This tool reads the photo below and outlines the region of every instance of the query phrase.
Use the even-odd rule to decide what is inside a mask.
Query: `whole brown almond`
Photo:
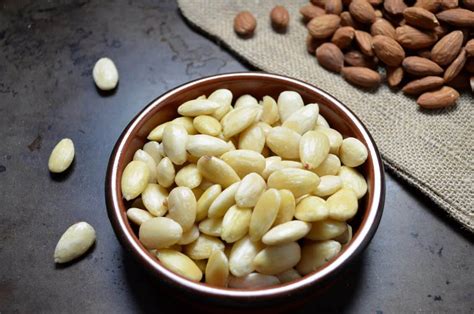
[[[474,12],[467,9],[459,8],[451,9],[440,12],[436,16],[438,20],[455,26],[464,27],[474,27]]]
[[[414,6],[423,8],[429,11],[434,13],[438,12],[441,6],[441,0],[417,0]]]
[[[319,63],[322,66],[326,69],[333,72],[339,73],[344,63],[344,56],[342,52],[339,47],[332,43],[325,43],[316,49],[316,56]]]
[[[335,31],[336,31],[340,24],[340,17],[336,15],[332,14],[328,14],[313,18],[308,24],[307,27],[309,32],[313,37],[323,39],[332,36]]]
[[[277,32],[282,32],[286,31],[290,19],[289,14],[286,8],[280,5],[278,5],[274,7],[270,13],[270,17],[272,26]]]
[[[445,9],[450,9],[457,8],[459,5],[459,1],[457,0],[441,0],[441,5],[442,9],[447,10]]]
[[[327,14],[323,11],[325,10],[317,6],[310,4],[308,4],[300,8],[299,12],[303,17],[304,21],[309,21],[314,18],[320,16]]]
[[[372,38],[372,46],[376,56],[383,62],[387,65],[391,67],[398,67],[402,62],[405,57],[405,52],[403,48],[393,39],[387,36],[381,35],[377,35]]]
[[[435,15],[431,12],[425,9],[418,7],[410,7],[405,9],[403,13],[404,18],[407,24],[411,25],[415,27],[420,28],[431,30],[440,25]]]
[[[443,69],[439,65],[432,61],[428,59],[416,56],[411,56],[404,59],[402,63],[404,70],[409,73],[418,76],[422,76],[439,75],[443,73]]]
[[[427,48],[434,44],[438,40],[437,35],[431,32],[427,31],[422,31],[408,25],[404,25],[396,28],[396,40],[405,48],[412,49],[416,49],[414,50],[420,49]]]
[[[398,67],[387,67],[386,72],[387,70],[387,82],[390,87],[394,87],[399,85],[401,82],[403,78],[404,74],[403,68],[400,66]]]
[[[435,89],[440,87],[444,84],[444,80],[442,77],[434,76],[426,76],[426,77],[412,81],[405,85],[402,89],[403,92],[407,94],[416,95],[420,94],[427,91]]]
[[[466,52],[468,57],[470,57],[474,56],[474,39],[472,39],[468,41],[465,46]]]
[[[386,11],[392,15],[401,15],[403,12],[407,7],[403,0],[385,0],[384,3],[384,8]]]
[[[350,13],[347,11],[345,11],[340,14],[341,21],[340,25],[343,26],[350,26],[356,29],[359,29],[363,27],[363,24],[359,23],[358,21],[354,20]]]
[[[244,37],[251,37],[253,34],[255,30],[257,23],[255,18],[250,11],[242,11],[235,16],[234,21],[234,30],[239,36]]]
[[[429,109],[435,109],[447,107],[452,105],[456,102],[459,97],[459,93],[453,88],[445,86],[440,89],[436,91],[432,92],[427,92],[419,96],[417,100],[418,106],[419,104],[422,108]]]
[[[394,39],[396,38],[396,34],[395,29],[390,22],[382,18],[379,19],[377,19],[371,26],[371,30],[370,28],[371,34],[372,36],[381,35],[387,36],[392,38]]]
[[[344,54],[344,60],[346,64],[351,66],[358,67],[362,67],[375,68],[376,66],[376,62],[375,62],[373,57],[370,57],[363,54],[359,51],[355,50],[353,50]]]
[[[435,62],[442,66],[450,64],[459,53],[463,42],[463,35],[462,31],[454,31],[445,36],[438,41],[433,47],[431,51],[431,59]]]
[[[342,12],[343,6],[342,1],[340,0],[326,0],[325,3],[325,10],[327,14],[334,14],[338,15]]]
[[[359,47],[362,52],[363,53],[368,56],[373,56],[374,54],[372,47],[372,36],[368,33],[364,31],[356,30],[355,33],[355,38],[357,43]]]
[[[465,48],[462,48],[459,54],[453,61],[445,71],[444,76],[445,83],[450,81],[460,73],[464,66],[467,60]]]
[[[367,0],[371,5],[375,7],[383,3],[383,0]]]
[[[332,38],[331,41],[333,43],[341,49],[344,49],[351,45],[353,39],[355,35],[355,31],[353,27],[348,26],[344,26],[337,29]]]
[[[349,6],[349,11],[352,17],[356,20],[362,23],[367,24],[372,23],[376,20],[375,11],[371,4],[366,0],[352,0]]]
[[[350,83],[357,86],[367,88],[374,88],[380,85],[381,78],[379,73],[375,71],[368,68],[362,67],[344,67],[341,71],[342,76]]]

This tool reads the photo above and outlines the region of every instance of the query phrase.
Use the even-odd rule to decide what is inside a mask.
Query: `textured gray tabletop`
[[[132,259],[121,247],[115,237],[106,214],[103,186],[107,162],[114,143],[130,119],[145,105],[166,90],[193,79],[214,74],[248,69],[224,49],[193,31],[183,20],[174,1],[75,1],[69,0],[47,1],[6,0],[0,3],[0,186],[0,313],[66,312],[105,313],[152,312],[168,313],[191,305],[176,300]],[[442,211],[419,193],[387,174],[387,193],[384,216],[375,237],[361,258],[340,282],[318,299],[309,300],[302,312],[398,313],[405,312],[443,312],[474,313],[474,260],[473,237],[451,222]],[[55,267],[52,255],[58,238],[69,225],[80,220],[89,221],[97,230],[97,243],[93,250],[82,259],[66,267]],[[73,167],[66,177],[52,178],[47,169],[48,156],[57,141],[64,137],[73,138],[76,148],[76,159]],[[120,84],[115,93],[106,96],[97,91],[91,77],[91,71],[96,59],[106,55],[116,62],[120,75]]]

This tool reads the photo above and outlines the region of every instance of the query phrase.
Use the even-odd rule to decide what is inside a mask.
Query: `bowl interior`
[[[120,138],[111,157],[107,179],[107,197],[110,219],[121,242],[144,263],[147,268],[163,273],[167,281],[177,280],[191,290],[196,289],[206,293],[229,296],[253,296],[283,293],[302,288],[337,270],[365,247],[370,240],[379,222],[383,204],[383,170],[378,152],[372,139],[363,125],[347,108],[331,96],[308,84],[286,77],[261,73],[236,73],[215,76],[198,80],[176,88],[156,99],[134,118]],[[259,289],[253,291],[237,291],[230,289],[213,288],[199,283],[194,283],[164,269],[139,242],[136,233],[136,228],[128,222],[126,211],[130,204],[121,198],[120,182],[123,169],[132,160],[134,152],[142,147],[147,142],[146,137],[154,127],[177,116],[177,107],[184,102],[202,95],[208,95],[218,88],[226,88],[232,91],[235,100],[243,94],[250,94],[260,100],[267,94],[276,99],[282,91],[291,90],[298,92],[306,103],[319,103],[320,112],[334,129],[338,130],[345,137],[351,136],[359,139],[368,147],[369,153],[367,162],[357,169],[368,179],[368,193],[360,200],[358,214],[350,221],[354,232],[352,242],[345,247],[338,257],[316,272],[296,282],[282,285],[277,288]]]

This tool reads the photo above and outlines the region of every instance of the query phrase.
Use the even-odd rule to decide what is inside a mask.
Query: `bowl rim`
[[[349,263],[364,250],[374,235],[380,222],[383,211],[385,196],[385,176],[381,156],[372,137],[365,126],[352,111],[335,97],[315,86],[300,80],[287,76],[262,72],[247,71],[249,72],[236,72],[213,75],[204,77],[187,82],[167,91],[153,100],[136,115],[125,128],[117,140],[110,156],[105,181],[105,193],[108,216],[117,237],[123,246],[148,269],[172,285],[177,283],[180,287],[195,293],[220,298],[229,298],[245,300],[252,299],[262,299],[293,295],[316,283],[320,283],[340,272]],[[169,270],[162,265],[134,239],[121,212],[119,204],[121,198],[118,192],[119,185],[117,178],[120,158],[124,152],[124,147],[134,130],[147,115],[165,99],[195,84],[218,79],[227,79],[237,77],[249,79],[256,78],[289,81],[294,84],[310,90],[328,100],[346,114],[360,132],[366,143],[374,167],[374,190],[371,205],[368,209],[368,215],[365,216],[357,233],[346,248],[334,259],[317,271],[296,281],[267,288],[248,290],[215,287],[189,280]]]

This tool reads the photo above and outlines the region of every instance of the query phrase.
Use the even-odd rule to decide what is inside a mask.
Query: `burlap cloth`
[[[474,233],[473,186],[473,167],[472,163],[474,142],[473,112],[474,100],[472,94],[463,94],[454,108],[432,111],[420,110],[413,99],[405,97],[401,92],[395,93],[385,86],[381,87],[374,93],[365,92],[351,86],[340,77],[325,70],[318,65],[315,57],[306,52],[305,39],[307,32],[300,18],[298,10],[308,0],[246,0],[235,1],[217,0],[178,0],[179,6],[184,16],[195,26],[222,42],[237,54],[259,69],[269,72],[291,76],[310,83],[330,93],[351,108],[363,121],[373,136],[383,156],[386,166],[403,179],[424,193],[467,229]],[[244,40],[237,37],[233,30],[233,18],[240,10],[249,10],[256,16],[258,25],[254,38]],[[276,33],[272,30],[269,21],[269,12],[277,4],[282,4],[288,9],[291,19],[288,31],[284,35]]]

